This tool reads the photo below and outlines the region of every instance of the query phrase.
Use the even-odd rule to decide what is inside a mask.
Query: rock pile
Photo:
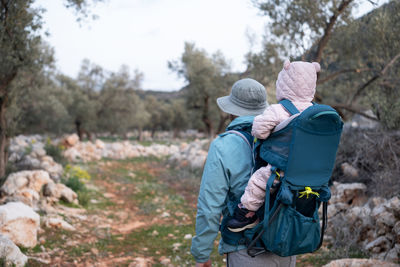
[[[182,143],[179,148],[179,150],[174,153],[171,153],[169,160],[170,162],[182,167],[189,166],[192,168],[203,168],[208,152],[209,140],[205,139],[203,140],[197,140],[193,142],[189,143]]]
[[[79,140],[74,140],[73,135],[66,138],[65,140],[69,139],[71,141],[63,141],[64,144],[68,144],[68,148],[64,151],[64,155],[68,160],[72,162],[100,160],[101,158],[122,159],[146,156],[165,157],[177,151],[178,147],[174,145],[167,146],[167,145],[154,144],[148,147],[137,144],[134,144],[128,141],[108,143],[105,143],[98,139],[93,143],[91,142],[79,142]]]
[[[72,162],[100,160],[101,158],[122,159],[140,157],[152,156],[160,158],[166,156],[170,156],[170,162],[180,166],[189,166],[193,168],[202,168],[206,159],[209,141],[208,139],[200,140],[196,140],[190,143],[182,143],[179,145],[171,145],[153,144],[150,146],[143,146],[139,144],[135,144],[128,141],[108,143],[105,143],[98,139],[94,142],[80,142],[76,135],[65,137],[63,143],[67,148],[64,152],[64,156],[70,161]]]
[[[63,173],[63,169],[62,165],[54,161],[52,157],[47,155],[45,148],[44,137],[38,135],[30,136],[26,136],[20,135],[10,140],[9,151],[9,162],[14,164],[15,167],[20,170],[30,170],[41,169],[47,171],[50,175],[51,178],[55,181],[59,181]]]
[[[13,201],[19,201],[37,210],[39,205],[45,205],[48,203],[54,203],[63,200],[69,203],[78,203],[77,194],[63,184],[54,182],[46,171],[40,170],[36,170],[34,171],[22,171],[10,174],[0,189],[0,203],[5,203]]]
[[[37,242],[37,234],[40,229],[40,215],[33,210],[39,210],[48,215],[43,218],[42,223],[44,227],[53,228],[60,228],[70,231],[75,231],[74,227],[66,222],[58,216],[59,210],[53,208],[51,204],[63,200],[67,202],[78,204],[77,194],[63,184],[55,183],[50,177],[48,172],[41,170],[26,170],[13,173],[8,176],[0,189],[0,203],[6,203],[0,206],[0,249],[0,258],[4,259],[8,265],[22,266],[26,263],[27,259],[15,245],[32,248],[36,246]]]
[[[332,188],[332,196],[328,210],[328,221],[327,240],[334,242],[340,241],[344,236],[356,238],[355,244],[371,255],[375,259],[393,261],[398,261],[400,258],[400,197],[394,197],[388,200],[379,197],[367,198],[365,194],[367,187],[362,183],[343,184],[335,182]]]

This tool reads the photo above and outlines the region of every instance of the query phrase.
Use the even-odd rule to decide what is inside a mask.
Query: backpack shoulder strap
[[[250,149],[252,156],[253,166],[255,162],[254,152],[253,154],[254,143],[252,139],[253,139],[253,136],[246,132],[243,132],[235,130],[229,130],[225,132],[227,134],[232,133],[237,135],[241,137],[248,145]]]
[[[253,148],[252,143],[254,142],[250,142],[250,138],[250,136],[251,138],[250,134],[246,134],[246,133],[240,131],[234,130],[229,130],[225,132],[228,133],[233,133],[239,136],[248,144],[251,149]],[[246,135],[248,135],[248,136],[246,136]]]
[[[292,115],[299,113],[300,113],[299,111],[291,101],[286,99],[284,99],[279,102],[279,104],[280,104]]]

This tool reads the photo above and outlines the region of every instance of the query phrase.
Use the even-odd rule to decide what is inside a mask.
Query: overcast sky
[[[257,42],[261,42],[265,20],[249,0],[108,0],[103,3],[99,3],[90,11],[98,16],[98,20],[90,20],[80,26],[76,21],[76,17],[72,9],[66,9],[61,0],[40,0],[35,4],[48,10],[43,14],[44,28],[51,36],[45,38],[55,50],[56,61],[58,69],[65,74],[76,77],[82,60],[86,58],[110,71],[117,71],[122,64],[128,65],[133,70],[138,69],[145,74],[143,85],[143,89],[168,90],[178,90],[184,85],[184,81],[177,78],[176,74],[167,69],[167,61],[179,58],[183,51],[185,41],[194,42],[199,48],[203,48],[210,53],[220,50],[232,62],[233,70],[238,71],[244,70],[244,54],[250,49],[245,32],[250,32],[258,36]],[[368,10],[367,6],[362,10]]]

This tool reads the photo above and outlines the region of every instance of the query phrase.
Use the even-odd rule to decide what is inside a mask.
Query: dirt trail
[[[88,203],[84,208],[68,207],[59,206],[59,210],[64,219],[75,227],[77,231],[66,231],[59,229],[44,229],[43,233],[39,234],[40,245],[26,252],[37,260],[30,260],[29,266],[153,266],[161,265],[189,266],[193,263],[189,254],[190,239],[193,234],[193,222],[195,199],[190,192],[197,191],[189,188],[191,183],[171,183],[171,180],[165,180],[170,172],[163,163],[153,159],[144,160],[118,161],[103,161],[87,165],[93,179],[87,184]]]

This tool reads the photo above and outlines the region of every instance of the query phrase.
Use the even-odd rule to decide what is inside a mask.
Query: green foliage
[[[111,133],[126,134],[128,130],[143,128],[147,121],[149,116],[145,109],[143,104],[135,92],[135,90],[138,90],[142,79],[142,74],[136,71],[133,78],[130,75],[129,70],[126,66],[122,66],[119,72],[111,74],[105,81],[101,89],[98,100],[99,108],[97,112],[98,128],[102,131],[106,131]]]
[[[249,76],[255,78],[270,87],[275,88],[276,74],[282,69],[282,60],[289,57],[296,60],[320,61],[322,69],[318,81],[316,100],[333,106],[340,111],[345,118],[355,113],[364,114],[366,110],[371,109],[385,128],[397,130],[400,126],[400,97],[399,90],[400,34],[399,30],[400,16],[400,3],[393,0],[360,18],[355,18],[353,14],[359,6],[372,4],[367,0],[350,0],[336,1],[332,0],[312,1],[283,0],[253,0],[254,4],[268,17],[262,52],[257,53],[249,52],[246,56]]]
[[[54,161],[63,165],[65,165],[67,161],[63,155],[63,151],[65,148],[61,145],[56,145],[52,144],[50,139],[48,138],[46,141],[44,149],[45,149],[47,155],[51,156],[54,160]]]
[[[323,66],[326,70],[321,80],[343,70],[348,70],[335,79],[329,80],[318,87],[325,101],[333,105],[347,106],[360,110],[371,109],[386,129],[400,129],[400,94],[398,89],[400,82],[400,3],[396,0],[391,2],[355,21],[350,25],[339,28],[333,35],[327,51],[330,55],[324,59]]]
[[[352,10],[362,3],[367,3],[368,0],[348,0],[340,1],[332,0],[310,1],[286,0],[253,0],[254,4],[268,17],[266,29],[267,29],[266,37],[266,41],[277,46],[280,55],[285,57],[289,56],[298,57],[310,52],[309,48],[317,42],[327,33],[327,25],[333,22],[332,26],[332,30],[342,25],[348,24],[354,19],[352,15]],[[331,18],[335,15],[337,18],[334,22]]]
[[[74,178],[75,178],[81,181],[87,181],[91,179],[91,177],[89,173],[85,170],[81,168],[78,166],[73,166],[68,164],[65,168],[64,171],[64,175],[67,179]]]
[[[66,186],[67,186],[73,190],[75,192],[81,191],[85,189],[85,185],[79,178],[75,177],[71,177],[64,182]]]
[[[185,96],[186,108],[193,112],[189,114],[191,121],[202,121],[204,130],[211,136],[215,131],[219,131],[227,117],[223,116],[216,104],[216,98],[228,94],[231,86],[238,77],[235,75],[230,74],[230,64],[219,51],[210,56],[202,49],[196,48],[193,43],[185,43],[185,49],[179,61],[173,61],[168,63],[169,68],[185,79],[189,84],[184,88]],[[219,122],[218,129],[215,129]]]
[[[64,169],[64,176],[63,180],[64,184],[70,188],[75,192],[77,193],[79,203],[83,206],[87,206],[91,198],[91,194],[87,188],[86,189],[85,183],[91,179],[91,177],[89,173],[78,166],[72,166],[68,164]]]

